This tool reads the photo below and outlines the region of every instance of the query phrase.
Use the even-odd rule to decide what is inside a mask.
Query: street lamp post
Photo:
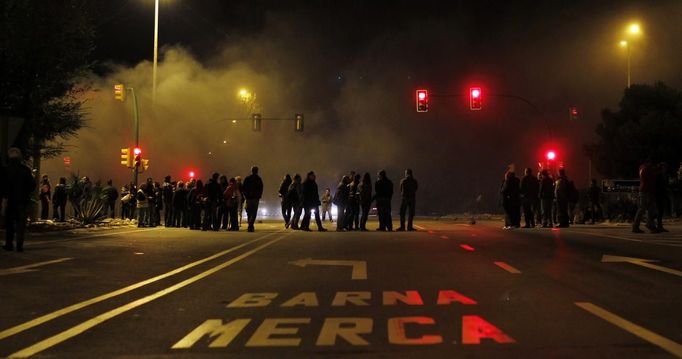
[[[627,55],[627,87],[629,88],[631,84],[631,59],[632,45],[632,41],[624,40],[620,40],[620,46],[625,48],[627,52],[626,57]],[[641,26],[637,23],[632,23],[627,27],[626,34],[632,38],[641,35]]]
[[[155,9],[154,32],[154,38],[153,61],[153,71],[152,78],[153,76],[152,82],[153,80],[152,87],[152,98],[154,102],[156,99],[157,75],[158,51],[158,30],[159,8],[159,0],[155,0]]]
[[[627,60],[627,87],[629,88],[631,84],[631,47],[630,43],[624,40],[620,42],[620,45],[625,48],[626,48],[627,55],[626,53]]]

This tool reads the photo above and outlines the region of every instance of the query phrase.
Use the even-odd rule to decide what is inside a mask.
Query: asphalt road
[[[291,232],[274,221],[258,225],[256,233],[200,232],[178,229],[123,229],[93,234],[56,234],[31,237],[24,253],[0,253],[0,356],[60,358],[252,358],[368,357],[391,358],[668,358],[682,355],[682,227],[671,226],[672,233],[655,235],[632,235],[626,227],[580,226],[558,230],[502,230],[499,222],[480,222],[475,225],[443,221],[419,221],[420,232],[386,233]]]

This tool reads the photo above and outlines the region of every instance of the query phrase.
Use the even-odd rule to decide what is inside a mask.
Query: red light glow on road
[[[467,244],[461,244],[460,247],[465,250],[467,251],[471,251],[471,252],[475,251],[474,247],[471,246]]]

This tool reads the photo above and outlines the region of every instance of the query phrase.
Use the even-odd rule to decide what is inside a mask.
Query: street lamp
[[[641,31],[640,25],[636,23],[633,23],[628,26],[628,32],[631,34],[636,35],[640,33]]]
[[[631,41],[621,40],[619,43],[620,46],[626,49],[627,53],[627,87],[629,88],[631,84],[631,58],[632,46]],[[637,23],[632,23],[627,26],[626,32],[626,36],[627,35],[632,38],[633,37],[638,36],[642,33],[641,26]]]

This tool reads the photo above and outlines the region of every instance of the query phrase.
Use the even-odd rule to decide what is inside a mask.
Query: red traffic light
[[[429,99],[427,90],[417,90],[416,93],[416,111],[419,112],[427,112],[428,110],[428,105]]]
[[[189,171],[189,174],[188,172],[190,179],[193,179],[195,176],[195,172],[193,171]]]
[[[552,161],[556,159],[556,152],[554,151],[548,151],[546,154],[546,156],[547,160]]]
[[[134,147],[134,153],[136,156],[141,154],[141,152],[142,152],[140,148],[136,147],[135,149]]]
[[[480,87],[473,87],[469,89],[470,109],[471,110],[481,110],[482,108],[482,91]]]

